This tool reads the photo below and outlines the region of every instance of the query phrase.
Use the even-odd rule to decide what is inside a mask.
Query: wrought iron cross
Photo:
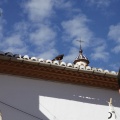
[[[76,41],[80,42],[80,50],[82,50],[81,43],[85,41],[80,40],[82,39]]]

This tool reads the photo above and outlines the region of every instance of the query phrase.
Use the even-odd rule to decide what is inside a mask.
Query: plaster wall
[[[75,63],[80,66],[80,65],[87,66],[87,63],[82,61],[78,61],[80,62]]]
[[[0,110],[2,114],[3,120],[40,120],[38,119],[45,120],[107,120],[108,114],[109,109],[107,101],[111,98],[113,98],[113,104],[117,115],[117,119],[120,120],[120,96],[117,91],[108,90],[106,89],[96,88],[85,86],[76,85],[61,83],[47,81],[28,78],[15,76],[7,75],[0,74]]]

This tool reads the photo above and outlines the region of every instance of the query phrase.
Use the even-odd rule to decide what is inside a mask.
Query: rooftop
[[[117,90],[118,88],[117,77],[118,73],[114,71],[104,70],[100,68],[97,68],[89,66],[79,65],[70,63],[66,63],[62,61],[60,62],[57,60],[51,61],[53,60],[45,60],[42,58],[30,57],[27,55],[22,56],[18,54],[14,54],[9,52],[5,53],[1,51],[0,54],[0,73],[7,74],[22,76],[34,78],[42,79],[60,82],[75,84],[80,85],[84,85],[98,87],[102,88],[109,89]]]

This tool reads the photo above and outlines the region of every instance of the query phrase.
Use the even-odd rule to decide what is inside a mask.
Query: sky
[[[83,54],[88,58],[90,62],[89,66],[98,68],[107,69],[111,71],[118,71],[120,64],[120,0],[0,0],[0,7],[2,14],[0,17],[0,51],[11,52],[15,54],[28,55],[31,57],[35,56],[34,57],[46,59],[51,59],[51,60],[60,54],[64,54],[63,62],[69,63],[68,62],[72,63],[79,54],[79,49],[80,43],[76,40],[83,40],[82,44]]]

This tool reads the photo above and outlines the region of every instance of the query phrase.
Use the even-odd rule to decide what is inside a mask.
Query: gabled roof
[[[58,61],[46,60],[45,60],[41,58],[39,59],[35,57],[31,57],[31,58],[27,55],[21,57],[19,54],[15,55],[9,52],[8,53],[0,52],[0,73],[27,77],[33,78],[37,78],[39,80],[41,79],[59,82],[61,82],[75,84],[80,85],[84,85],[98,87],[108,89],[118,90],[117,74],[119,74],[114,71],[103,70],[99,68],[99,69],[93,67],[87,66],[87,67],[75,65],[71,63],[67,63],[63,62],[59,63]]]

